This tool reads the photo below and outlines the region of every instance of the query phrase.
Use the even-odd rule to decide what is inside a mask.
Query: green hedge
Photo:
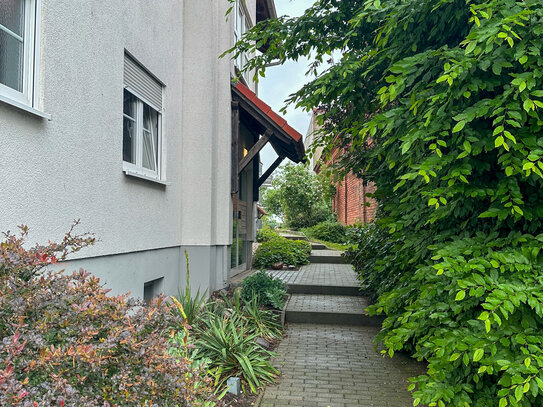
[[[346,237],[347,227],[339,222],[325,221],[311,227],[302,229],[302,231],[307,237],[326,241],[334,243],[346,243]]]
[[[257,230],[256,235],[256,241],[260,243],[261,243],[272,240],[273,239],[279,238],[279,235],[272,229],[268,227],[264,227],[261,229]]]
[[[258,268],[270,268],[276,263],[280,262],[289,265],[297,266],[307,264],[309,263],[309,255],[311,251],[311,245],[307,242],[290,240],[279,236],[278,238],[270,240],[261,244],[256,251],[253,262],[253,265]]]

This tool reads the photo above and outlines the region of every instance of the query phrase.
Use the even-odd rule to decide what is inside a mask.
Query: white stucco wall
[[[231,243],[232,207],[230,192],[231,136],[231,98],[230,81],[234,65],[228,58],[218,59],[219,54],[233,45],[233,22],[224,17],[231,4],[225,0],[98,1],[43,0],[42,5],[40,71],[40,107],[53,118],[49,122],[0,101],[0,231],[13,230],[21,223],[31,227],[30,243],[61,239],[74,219],[81,219],[80,232],[91,231],[100,241],[93,247],[84,249],[65,265],[70,269],[83,267],[100,277],[115,292],[129,291],[140,297],[145,281],[164,277],[168,293],[173,293],[184,284],[184,249],[189,248],[194,271],[193,284],[212,289],[224,286],[229,267],[227,246]],[[122,172],[123,96],[123,73],[125,49],[165,84],[163,104],[163,172],[167,186],[127,176]],[[256,0],[248,0],[247,5],[255,21]]]
[[[128,2],[117,0],[106,3],[93,1],[78,4],[65,0],[43,1],[42,26],[41,80],[40,84],[42,108],[54,118],[49,122],[0,103],[0,139],[2,144],[0,214],[0,230],[12,229],[21,222],[30,225],[35,241],[60,237],[73,219],[82,218],[82,229],[94,232],[101,241],[87,255],[99,255],[185,244],[206,245],[231,243],[228,224],[230,195],[230,81],[231,63],[227,58],[219,60],[218,55],[232,45],[231,25],[224,17],[229,2],[212,0],[184,2],[179,0],[165,0],[158,3],[139,0]],[[169,184],[165,187],[127,177],[122,171],[122,111],[123,59],[125,48],[166,85],[164,96],[164,173]]]
[[[182,75],[183,2],[178,0],[163,0],[160,7],[146,0],[100,2],[96,1],[79,2],[75,8],[73,1],[65,0],[42,1],[40,93],[44,111],[52,115],[52,122],[37,118],[0,102],[0,141],[3,149],[0,164],[0,230],[12,229],[18,224],[25,223],[31,227],[33,240],[43,241],[60,238],[73,219],[81,218],[81,230],[94,232],[100,241],[95,247],[81,252],[81,256],[110,254],[169,246],[181,244],[180,197],[182,193],[181,166],[179,158],[183,140],[180,96],[183,92]],[[125,49],[129,51],[166,85],[164,96],[164,170],[170,185],[165,187],[127,177],[122,171],[122,144],[123,62]]]

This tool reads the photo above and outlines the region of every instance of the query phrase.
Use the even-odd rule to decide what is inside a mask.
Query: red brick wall
[[[374,219],[377,204],[374,199],[364,195],[375,192],[375,187],[372,183],[368,183],[364,187],[363,180],[357,177],[354,174],[350,173],[345,176],[343,181],[336,183],[336,194],[333,200],[333,209],[337,216],[338,221],[346,225],[351,225],[355,223],[369,223]],[[365,203],[370,205],[366,207]]]
[[[337,221],[347,225],[351,225],[357,223],[369,223],[373,221],[376,213],[377,203],[375,199],[365,196],[366,194],[375,192],[375,185],[369,181],[364,187],[363,180],[352,173],[348,173],[341,182],[336,182],[336,193],[332,203],[332,209],[337,215]],[[336,149],[330,154],[330,159],[326,161],[327,165],[331,165],[343,150]],[[315,169],[317,173],[321,169],[318,164]]]

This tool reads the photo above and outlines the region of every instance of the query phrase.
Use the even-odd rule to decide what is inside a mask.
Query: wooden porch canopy
[[[258,156],[262,148],[269,142],[277,153],[278,157],[268,170],[259,178],[257,170],[254,186],[256,191],[286,157],[296,163],[304,161],[305,151],[302,135],[294,129],[280,116],[276,113],[253,92],[241,82],[237,82],[232,88],[232,192],[237,192],[239,175],[252,161],[255,169],[258,169]],[[255,143],[243,158],[238,157],[239,131],[240,121],[255,135]]]

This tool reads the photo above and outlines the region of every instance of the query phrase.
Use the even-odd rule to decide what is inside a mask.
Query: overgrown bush
[[[299,18],[282,18],[254,26],[235,47],[235,54],[251,52],[258,44],[267,43],[267,50],[251,59],[241,70],[259,75],[270,61],[284,61],[310,55],[314,58],[309,70],[319,71],[328,55],[340,52],[341,58],[292,95],[288,101],[319,113],[320,139],[328,150],[341,149],[336,163],[342,173],[354,172],[375,183],[380,212],[379,223],[397,243],[384,260],[385,270],[402,275],[380,298],[375,310],[383,309],[387,315],[381,336],[392,353],[403,348],[430,362],[427,373],[413,380],[414,403],[440,407],[543,406],[542,308],[543,280],[540,234],[543,229],[543,73],[543,2],[536,0],[388,0],[319,0]]]
[[[279,237],[279,235],[272,229],[267,227],[263,227],[262,229],[257,230],[256,235],[256,241],[260,243],[266,242]]]
[[[397,284],[402,274],[399,270],[388,266],[395,256],[402,255],[396,249],[399,242],[395,241],[389,233],[372,223],[367,225],[356,225],[348,228],[346,240],[351,245],[345,252],[345,256],[348,262],[353,265],[354,270],[358,275],[361,283],[361,287],[367,290],[374,301],[381,293],[386,292]]]
[[[297,266],[307,264],[309,263],[309,253],[307,251],[307,246],[292,240],[281,237],[262,243],[256,250],[253,261],[253,265],[258,268],[270,268],[276,263],[282,263],[286,265],[292,265]]]
[[[308,256],[312,253],[312,248],[311,244],[307,241],[303,240],[293,240],[292,242],[294,246],[304,253],[304,254]]]
[[[109,296],[98,280],[82,270],[71,274],[47,271],[46,267],[65,259],[67,255],[93,243],[93,237],[73,235],[72,229],[61,242],[25,249],[28,229],[22,225],[20,235],[5,234],[5,241],[0,244],[0,335],[3,339],[0,345],[0,406],[90,406],[100,407],[118,405],[197,405],[211,393],[209,385],[186,359],[174,357],[167,350],[174,318],[169,305],[161,298],[147,306],[126,296]]]
[[[302,229],[303,233],[310,238],[322,240],[334,243],[346,243],[346,237],[347,227],[339,222],[325,221],[311,227]]]
[[[259,305],[267,305],[278,309],[282,309],[284,305],[284,298],[287,292],[285,284],[280,279],[272,277],[264,271],[261,270],[248,277],[243,281],[241,295],[244,301],[248,303],[256,299]]]

